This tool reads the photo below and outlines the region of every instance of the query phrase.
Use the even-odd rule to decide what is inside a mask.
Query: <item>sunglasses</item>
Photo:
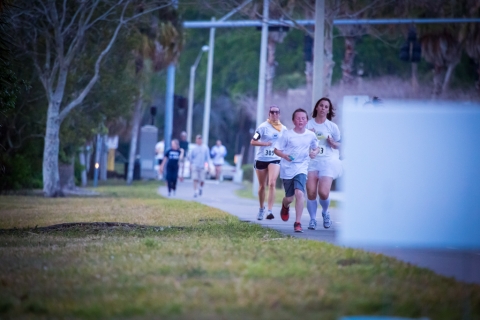
[[[270,114],[278,114],[281,112],[279,111],[270,111]]]

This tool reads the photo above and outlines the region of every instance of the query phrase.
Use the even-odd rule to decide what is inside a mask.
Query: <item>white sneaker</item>
[[[330,227],[332,223],[331,221],[329,212],[327,210],[327,213],[325,214],[322,213],[323,219],[323,225],[325,229],[331,228]]]
[[[308,229],[312,230],[316,230],[317,222],[315,219],[311,219],[309,223]]]
[[[265,211],[265,207],[261,208],[260,208],[257,216],[257,220],[263,220]]]

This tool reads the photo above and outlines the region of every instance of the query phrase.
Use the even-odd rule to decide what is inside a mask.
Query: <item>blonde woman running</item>
[[[266,219],[275,219],[272,210],[275,198],[275,187],[280,168],[280,157],[274,154],[273,144],[281,137],[286,128],[280,121],[280,111],[278,106],[271,106],[269,109],[268,119],[257,128],[251,141],[251,145],[259,147],[255,157],[254,166],[259,184],[258,195],[260,207],[257,217],[258,220],[263,220],[265,213],[265,190],[268,177],[268,185],[269,191],[267,204],[268,214]]]

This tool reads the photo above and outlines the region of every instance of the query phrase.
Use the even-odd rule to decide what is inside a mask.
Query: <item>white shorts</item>
[[[309,163],[308,171],[318,171],[318,177],[330,177],[335,180],[343,175],[343,168],[342,161],[337,158],[327,157],[329,158],[311,160]]]
[[[205,170],[203,167],[199,167],[193,166],[191,167],[192,171],[191,173],[192,177],[192,180],[199,180],[197,181],[203,182],[205,179]]]

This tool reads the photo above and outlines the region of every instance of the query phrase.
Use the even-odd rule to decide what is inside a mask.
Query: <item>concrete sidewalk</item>
[[[202,196],[194,198],[193,185],[192,180],[178,181],[176,194],[170,198],[188,201],[195,201],[221,210],[236,216],[241,220],[259,224],[263,226],[277,230],[285,234],[300,238],[328,242],[336,245],[336,233],[341,227],[342,217],[339,209],[333,208],[329,209],[333,223],[332,228],[324,229],[322,225],[321,210],[319,209],[317,215],[318,226],[316,231],[307,229],[310,218],[306,207],[304,209],[301,221],[304,233],[296,233],[292,230],[295,219],[295,212],[293,206],[290,210],[290,219],[286,223],[280,219],[280,205],[275,204],[273,209],[274,219],[257,221],[257,216],[259,205],[257,200],[241,198],[236,195],[236,191],[244,186],[228,181],[217,183],[211,180],[206,181]],[[421,267],[429,268],[439,274],[455,278],[461,281],[480,284],[480,250],[472,251],[462,251],[454,248],[436,249],[419,249],[383,247],[363,247],[358,249],[384,254]],[[168,189],[164,186],[159,188],[158,193],[163,196],[168,198]],[[341,195],[332,191],[331,196],[333,200],[342,200]]]

